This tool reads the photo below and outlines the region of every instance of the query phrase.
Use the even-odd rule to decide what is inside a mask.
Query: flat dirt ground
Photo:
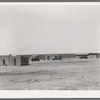
[[[67,60],[45,61],[34,62],[32,63],[28,66],[0,66],[0,90],[100,90],[100,59],[65,59]]]

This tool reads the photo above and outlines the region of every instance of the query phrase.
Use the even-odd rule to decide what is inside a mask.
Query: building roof
[[[80,54],[76,54],[76,56],[88,56],[90,54],[88,53],[78,53]]]
[[[98,55],[98,53],[89,53],[89,55]]]

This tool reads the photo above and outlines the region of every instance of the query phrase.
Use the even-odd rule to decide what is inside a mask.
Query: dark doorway
[[[5,65],[5,60],[3,60],[3,65]]]
[[[21,56],[21,66],[28,65],[29,65],[29,59],[27,57]]]
[[[59,60],[62,60],[62,56],[60,54],[59,56]]]
[[[49,56],[47,56],[47,60],[49,60]]]
[[[14,59],[14,65],[16,65],[16,59]]]

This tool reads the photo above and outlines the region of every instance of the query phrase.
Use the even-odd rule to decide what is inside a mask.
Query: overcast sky
[[[100,6],[94,5],[55,5],[45,5],[42,4],[38,5],[0,5],[0,54],[27,54],[48,53],[72,53],[91,52],[100,52]]]

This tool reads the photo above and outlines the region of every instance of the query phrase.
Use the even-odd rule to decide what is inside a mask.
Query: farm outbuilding
[[[98,56],[99,58],[98,53],[88,53],[86,54],[76,54],[76,58],[85,59],[91,59],[98,58]]]
[[[2,55],[1,57],[0,55],[0,64],[1,66],[5,66],[10,65],[10,56],[6,55]]]
[[[9,55],[4,55],[0,56],[0,65],[3,66],[22,66],[30,64],[29,63],[29,56],[21,55],[15,55],[17,56]]]
[[[98,53],[89,53],[88,59],[89,58],[98,58]]]

